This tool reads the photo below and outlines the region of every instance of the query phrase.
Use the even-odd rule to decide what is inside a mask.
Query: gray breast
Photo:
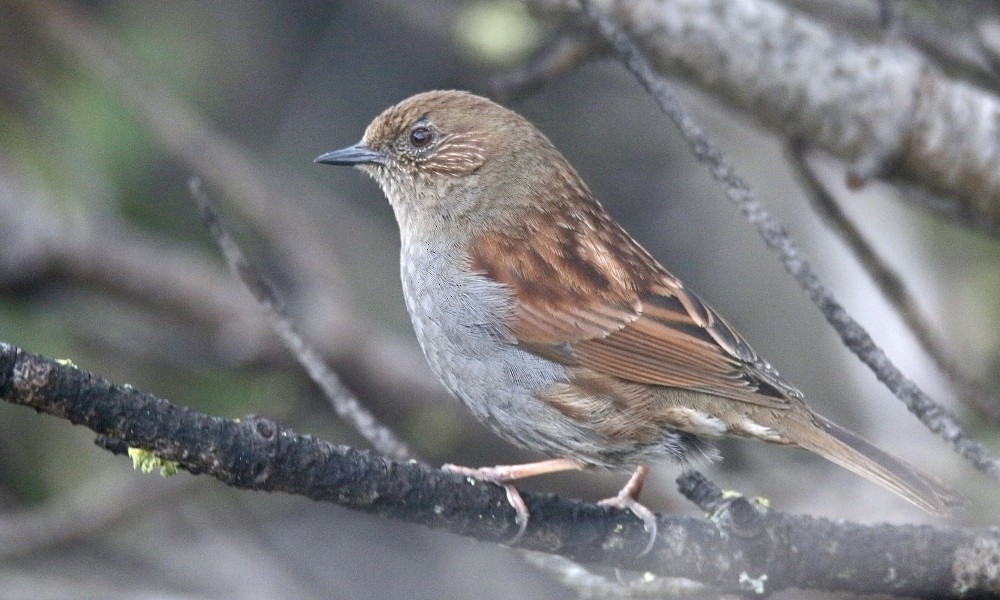
[[[507,439],[538,450],[560,453],[566,448],[555,449],[547,431],[564,425],[565,417],[536,399],[532,392],[567,379],[565,368],[518,348],[503,322],[512,310],[512,297],[505,287],[482,276],[457,269],[454,261],[447,259],[447,247],[429,243],[412,243],[403,249],[401,256],[401,273],[405,299],[418,340],[433,371],[451,393],[463,401],[477,417]]]

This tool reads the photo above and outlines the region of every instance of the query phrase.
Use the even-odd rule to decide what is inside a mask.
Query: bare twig
[[[263,355],[272,338],[258,320],[247,318],[245,296],[238,286],[218,276],[223,272],[219,265],[188,247],[156,237],[127,225],[112,215],[68,215],[64,203],[23,181],[17,169],[0,160],[5,175],[0,181],[0,288],[30,285],[42,280],[65,280],[79,286],[98,287],[111,295],[139,301],[171,313],[209,332],[226,331],[230,333],[227,348],[236,352],[219,352],[228,360],[235,353],[242,359]]]
[[[259,232],[265,236],[297,283],[322,288],[321,292],[308,296],[323,299],[306,306],[312,310],[306,319],[321,325],[328,314],[347,310],[333,302],[346,303],[344,292],[351,287],[335,283],[344,281],[346,271],[337,252],[331,248],[331,239],[348,248],[366,248],[378,235],[375,226],[328,191],[319,190],[303,178],[289,177],[256,158],[209,123],[202,115],[180,99],[171,89],[152,78],[132,56],[117,44],[114,36],[88,17],[84,10],[61,2],[49,0],[30,1],[12,0],[11,6],[41,33],[46,41],[113,92],[158,143],[195,173],[224,192],[221,199],[234,204],[256,224]],[[327,198],[324,209],[332,217],[321,222],[298,209],[300,197]]]
[[[914,335],[925,351],[959,391],[967,403],[996,423],[1000,423],[1000,396],[990,391],[967,375],[945,348],[944,344],[925,317],[916,299],[900,275],[887,264],[844,213],[826,186],[822,183],[809,163],[801,144],[793,142],[788,147],[789,160],[814,207],[828,225],[850,249],[883,295],[892,305]]]
[[[494,95],[507,101],[530,93],[561,74],[568,72],[587,60],[607,50],[600,40],[591,35],[582,35],[578,32],[561,36],[540,50],[530,63],[520,69],[494,77],[489,83]]]
[[[1000,459],[980,443],[968,436],[954,416],[927,396],[915,383],[904,376],[858,322],[854,320],[821,281],[809,262],[778,221],[769,214],[744,179],[726,162],[721,154],[673,93],[665,80],[657,75],[641,51],[623,31],[599,8],[594,0],[581,0],[582,6],[618,54],[626,67],[654,98],[660,107],[675,123],[697,158],[724,187],[727,195],[756,228],[770,249],[776,252],[788,272],[792,274],[841,337],[844,343],[928,428],[950,443],[963,457],[996,480],[1000,480]]]
[[[67,282],[81,288],[97,287],[111,298],[133,301],[156,310],[162,320],[176,319],[210,335],[216,358],[227,363],[284,361],[287,356],[265,322],[252,310],[246,293],[234,279],[225,276],[225,268],[194,249],[129,226],[111,215],[66,215],[65,204],[23,181],[16,168],[0,158],[0,169],[6,169],[0,183],[0,288],[26,286],[48,281]],[[408,406],[399,402],[414,398],[429,398],[443,392],[404,337],[311,293],[308,302],[321,305],[326,317],[322,329],[310,329],[320,350],[342,369],[348,368],[375,394],[394,398],[393,406]],[[154,361],[170,357],[164,345],[151,345],[143,349]],[[94,324],[85,319],[76,319],[73,325],[86,330]],[[114,337],[109,343],[122,344],[121,336]]]
[[[229,233],[215,211],[197,179],[190,181],[190,191],[202,214],[203,219],[226,258],[231,270],[241,280],[257,301],[276,332],[313,380],[322,390],[338,414],[349,422],[380,453],[396,460],[410,459],[411,453],[407,445],[395,436],[393,432],[374,417],[341,382],[335,372],[331,370],[313,346],[304,339],[280,305],[273,287],[250,265],[236,242]]]

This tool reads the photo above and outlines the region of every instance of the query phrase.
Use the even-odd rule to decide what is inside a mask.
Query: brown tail
[[[956,506],[960,503],[956,494],[941,483],[905,462],[878,448],[869,442],[819,415],[814,415],[823,429],[805,425],[796,437],[796,444],[823,457],[832,462],[892,491],[918,507],[936,516],[947,516],[950,512],[949,508]]]

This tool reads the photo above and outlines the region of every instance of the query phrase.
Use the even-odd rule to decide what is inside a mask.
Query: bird
[[[638,499],[651,464],[668,458],[684,466],[718,459],[712,438],[737,437],[800,448],[814,453],[893,492],[932,515],[945,516],[958,499],[945,485],[808,408],[802,393],[757,354],[735,328],[666,269],[616,222],[548,138],[522,116],[488,99],[467,92],[450,90],[419,93],[386,109],[371,122],[357,144],[320,155],[314,162],[355,167],[375,179],[392,207],[399,229],[402,290],[415,333],[432,372],[480,421],[504,439],[548,457],[531,463],[474,468],[448,464],[443,469],[504,486],[522,535],[530,515],[512,481],[547,473],[594,468],[633,471],[621,492],[601,503],[632,511],[650,534],[647,553],[656,539],[656,518]]]

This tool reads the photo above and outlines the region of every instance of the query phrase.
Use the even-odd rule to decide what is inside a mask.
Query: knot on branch
[[[687,498],[708,514],[710,519],[724,532],[743,538],[753,538],[764,532],[769,511],[765,503],[755,499],[749,499],[740,494],[723,492],[718,486],[697,471],[685,471],[677,480],[680,492]]]
[[[254,415],[249,415],[243,420],[252,426],[252,430],[259,438],[263,442],[268,442],[274,440],[277,435],[279,426],[272,420]]]

